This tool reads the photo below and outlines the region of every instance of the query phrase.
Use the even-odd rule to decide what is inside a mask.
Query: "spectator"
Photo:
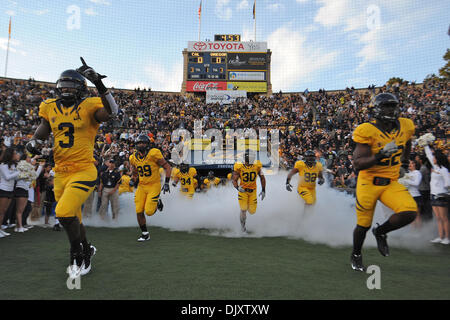
[[[410,160],[408,167],[409,172],[405,174],[405,176],[398,180],[400,183],[406,186],[411,195],[417,203],[418,209],[416,218],[414,222],[414,226],[421,227],[420,208],[422,204],[422,197],[419,188],[422,179],[422,175],[418,169],[419,165],[415,160]]]
[[[433,243],[450,244],[448,214],[448,200],[447,196],[450,186],[449,164],[446,156],[439,150],[432,151],[428,145],[425,145],[425,152],[430,163],[432,164],[432,168],[430,184],[431,204],[437,220],[439,237],[430,241]]]
[[[115,162],[111,160],[106,161],[108,168],[105,172],[103,172],[100,178],[100,183],[99,194],[101,194],[102,202],[99,213],[102,219],[105,219],[109,203],[111,202],[112,216],[113,220],[117,218],[119,213],[119,198],[118,189],[120,185],[121,175],[115,167]]]
[[[2,158],[0,162],[0,175],[1,173],[0,182],[0,222],[3,222],[5,213],[11,203],[14,196],[14,189],[15,179],[20,175],[16,168],[16,165],[19,160],[19,156],[17,152],[12,148],[7,148],[3,153]],[[11,235],[1,229],[0,230],[0,238]]]

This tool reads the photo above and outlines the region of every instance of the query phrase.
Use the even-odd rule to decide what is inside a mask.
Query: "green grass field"
[[[264,299],[285,300],[310,299],[450,299],[450,248],[441,246],[431,248],[430,252],[419,253],[391,247],[391,257],[382,257],[376,249],[364,249],[364,261],[367,266],[373,264],[381,266],[381,290],[369,290],[366,285],[369,274],[355,272],[350,268],[349,261],[350,247],[332,248],[327,246],[311,244],[304,241],[282,238],[225,238],[202,233],[172,232],[162,228],[150,227],[152,240],[144,243],[137,243],[139,228],[87,228],[88,237],[98,249],[91,273],[81,278],[81,290],[67,290],[65,269],[68,264],[68,243],[65,232],[56,232],[36,227],[22,235],[13,234],[0,240],[0,299],[156,299],[173,300],[219,299],[230,300]]]

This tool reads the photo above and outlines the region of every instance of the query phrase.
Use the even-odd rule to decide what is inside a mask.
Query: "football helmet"
[[[88,95],[87,82],[85,78],[81,74],[74,70],[70,69],[62,72],[59,78],[56,83],[56,92],[58,96],[63,102],[72,104],[76,102],[83,99]]]
[[[312,166],[314,165],[316,161],[316,157],[314,151],[310,150],[309,150],[305,152],[304,156],[305,162],[308,166]]]
[[[143,134],[142,134],[140,135],[139,135],[135,142],[136,148],[139,152],[144,153],[148,152],[150,148],[150,139],[147,135]]]
[[[213,171],[209,171],[208,174],[208,179],[214,178],[214,172]]]
[[[397,97],[390,93],[380,93],[372,98],[371,104],[370,106],[372,115],[375,119],[380,120],[386,122],[393,122],[397,121],[400,113],[399,105],[399,101]]]
[[[184,173],[184,174],[188,173],[189,169],[189,165],[185,163],[181,163],[180,166],[180,172]]]

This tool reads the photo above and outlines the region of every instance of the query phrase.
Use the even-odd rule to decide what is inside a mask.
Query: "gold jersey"
[[[160,150],[153,147],[146,155],[142,157],[138,152],[133,153],[129,158],[129,161],[132,166],[136,167],[139,177],[139,185],[145,185],[157,183],[160,183],[160,174],[159,170],[160,166],[156,162],[164,158]]]
[[[210,188],[212,182],[215,185],[213,186],[218,186],[220,183],[221,179],[217,177],[215,177],[211,182],[208,178],[204,179],[204,184],[208,187],[206,188]]]
[[[253,164],[247,165],[240,162],[235,163],[234,168],[233,170],[239,173],[240,181],[240,186],[241,186],[245,189],[253,189],[253,190],[257,188],[257,182],[256,184],[258,174],[259,174],[262,167],[262,163],[258,160]]]
[[[177,172],[175,176],[179,179],[181,186],[181,191],[188,192],[186,191],[191,191],[195,189],[195,181],[194,177],[198,174],[195,168],[191,167],[187,173],[183,173],[180,171]]]
[[[129,185],[131,178],[129,175],[125,174],[121,176],[121,183],[119,187],[119,194],[121,194],[125,192],[133,192],[133,187]]]
[[[387,144],[394,140],[398,147],[398,151],[389,158],[383,160],[378,164],[359,172],[359,177],[370,179],[376,176],[380,177],[389,178],[394,180],[398,179],[401,165],[401,157],[404,151],[406,143],[410,140],[415,131],[415,126],[411,119],[404,118],[398,118],[398,127],[391,132],[387,132],[381,129],[373,122],[364,123],[358,126],[353,133],[353,138],[354,142],[369,145],[373,154],[378,153]]]
[[[49,99],[41,103],[39,107],[39,116],[43,118],[49,122],[54,138],[54,146],[53,150],[55,165],[55,171],[77,171],[80,167],[94,162],[93,153],[94,149],[95,137],[99,128],[100,124],[94,117],[95,112],[103,107],[101,98],[97,97],[91,97],[83,100],[79,105],[75,105],[67,108],[60,102],[55,99]]]
[[[323,167],[321,163],[317,161],[316,162],[312,167],[308,166],[305,162],[300,160],[296,162],[294,167],[298,170],[299,178],[299,183],[298,187],[301,188],[301,187],[314,188],[316,184],[316,181],[319,175],[319,174],[323,169]]]

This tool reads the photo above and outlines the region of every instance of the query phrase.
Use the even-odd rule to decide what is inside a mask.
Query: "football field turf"
[[[304,299],[450,299],[450,247],[439,246],[433,247],[427,252],[413,252],[403,249],[391,248],[391,257],[382,257],[375,248],[363,250],[365,265],[378,265],[381,269],[381,290],[369,290],[366,285],[369,274],[352,271],[349,263],[350,247],[334,248],[323,245],[312,244],[302,240],[282,238],[227,238],[201,233],[173,232],[166,229],[154,227],[149,228],[152,240],[142,243],[136,241],[139,234],[139,228],[87,228],[88,239],[99,249],[93,260],[93,269],[91,273],[81,278],[81,290],[69,290],[66,285],[67,276],[65,270],[68,264],[68,243],[65,232],[55,232],[50,229],[36,227],[23,234],[13,234],[0,240],[0,299],[162,299],[166,300],[217,299],[275,299],[291,300]]]

